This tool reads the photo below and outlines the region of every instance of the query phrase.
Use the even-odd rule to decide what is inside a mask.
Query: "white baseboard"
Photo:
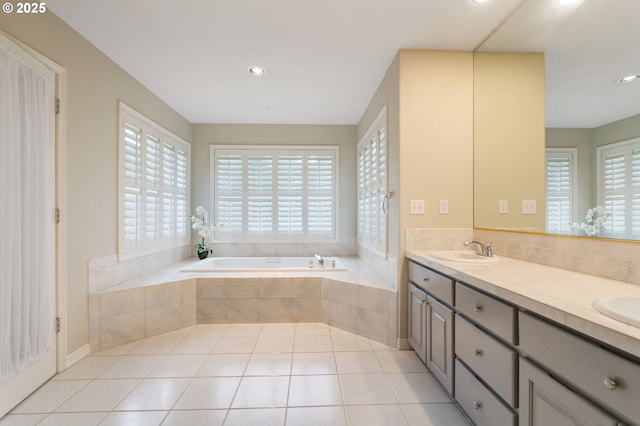
[[[72,366],[83,359],[91,353],[90,345],[88,344],[81,347],[75,351],[65,357],[65,361],[64,370]]]

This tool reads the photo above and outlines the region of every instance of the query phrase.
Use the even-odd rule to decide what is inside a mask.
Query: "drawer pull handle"
[[[474,304],[473,309],[474,312],[478,312],[483,310],[483,309],[482,305],[478,304]]]
[[[482,355],[483,355],[483,351],[480,349],[475,349],[475,351],[474,352],[476,357],[478,357]]]
[[[474,401],[473,404],[473,406],[475,410],[479,410],[482,406],[480,402]]]
[[[604,379],[604,385],[610,390],[616,390],[617,388],[617,382],[613,379],[609,377],[608,377]]]
[[[430,281],[430,277],[425,276],[424,278],[423,276],[423,282],[428,282]]]

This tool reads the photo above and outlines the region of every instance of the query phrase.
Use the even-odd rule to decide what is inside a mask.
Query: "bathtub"
[[[324,267],[320,266],[317,258],[313,257],[213,257],[198,261],[180,270],[183,272],[248,272],[271,271],[301,271],[316,272],[345,271],[346,269],[339,257],[324,257]]]

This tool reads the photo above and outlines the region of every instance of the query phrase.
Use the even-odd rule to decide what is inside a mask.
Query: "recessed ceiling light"
[[[493,0],[468,0],[469,2],[470,3],[474,5],[480,5],[485,4]]]
[[[248,68],[248,73],[253,76],[262,76],[266,74],[266,69],[260,66],[252,66]]]
[[[635,81],[640,80],[640,74],[635,74],[633,75],[629,75],[621,78],[616,81],[619,83],[629,83]]]

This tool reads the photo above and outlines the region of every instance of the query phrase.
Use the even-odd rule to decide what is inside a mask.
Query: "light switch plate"
[[[419,215],[424,214],[424,200],[411,200],[410,205],[410,214],[415,215]]]
[[[448,199],[440,199],[439,206],[439,210],[440,214],[448,214],[449,210]]]
[[[527,215],[535,215],[537,212],[536,204],[536,200],[522,200],[522,214]]]
[[[499,214],[508,214],[508,200],[504,199],[500,199],[499,202]]]

